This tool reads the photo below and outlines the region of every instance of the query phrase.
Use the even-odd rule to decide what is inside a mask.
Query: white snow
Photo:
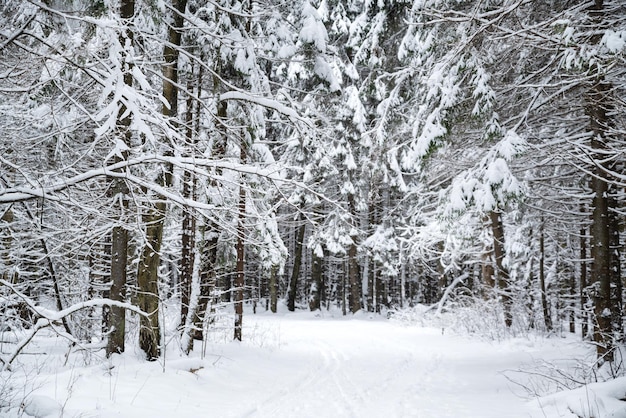
[[[302,10],[303,22],[302,27],[300,31],[299,38],[304,43],[314,44],[317,50],[322,53],[326,52],[326,45],[328,41],[328,34],[317,10],[311,6],[309,2],[305,2]]]
[[[611,30],[607,30],[604,35],[600,43],[605,46],[609,52],[614,53],[618,53],[622,51],[626,46],[626,31],[622,31],[616,32]]]
[[[24,412],[28,415],[39,418],[60,416],[62,412],[62,406],[52,398],[41,395],[34,395],[29,397],[28,397],[24,403]]]
[[[24,387],[33,388],[22,408],[25,416],[104,417],[199,417],[418,417],[422,418],[469,417],[484,418],[559,417],[565,408],[558,398],[546,398],[543,403],[531,402],[522,397],[518,386],[507,379],[504,372],[517,369],[538,359],[553,360],[577,356],[586,349],[572,338],[558,339],[517,338],[502,342],[485,341],[454,335],[446,329],[417,326],[375,315],[362,314],[346,317],[326,312],[319,313],[272,314],[246,315],[244,319],[244,343],[229,342],[232,330],[228,328],[213,330],[203,358],[199,344],[189,359],[179,354],[175,339],[171,339],[163,362],[146,363],[131,343],[126,353],[108,360],[95,354],[87,366],[82,363],[83,356],[72,356],[65,365],[63,340],[41,337],[30,350],[48,353],[45,361],[38,364],[38,376],[30,376]],[[35,362],[30,355],[21,360]]]

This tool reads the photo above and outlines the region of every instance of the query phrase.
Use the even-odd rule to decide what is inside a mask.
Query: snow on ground
[[[583,355],[588,349],[572,338],[531,339],[519,338],[496,343],[454,335],[439,328],[420,327],[365,314],[349,317],[303,313],[270,315],[264,314],[244,316],[244,343],[224,342],[230,338],[231,330],[215,331],[206,347],[197,346],[194,354],[189,358],[179,355],[172,342],[163,362],[145,363],[141,354],[131,348],[123,355],[107,360],[93,354],[73,355],[66,360],[61,343],[51,346],[42,338],[29,347],[28,352],[48,352],[48,358],[34,362],[28,354],[22,357],[32,365],[27,381],[22,383],[23,407],[7,416],[120,417],[361,417],[477,418],[574,417],[562,401],[529,402],[520,386],[510,381],[505,374],[541,360],[563,362]],[[524,386],[528,375],[514,374]]]

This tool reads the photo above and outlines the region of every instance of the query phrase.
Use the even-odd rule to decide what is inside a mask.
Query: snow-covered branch
[[[6,280],[0,279],[0,285],[7,287],[23,301],[28,307],[33,312],[39,317],[34,325],[29,331],[25,338],[20,341],[10,355],[5,358],[0,357],[0,361],[3,365],[2,370],[9,370],[12,363],[17,357],[21,351],[34,337],[38,331],[44,328],[51,327],[57,322],[70,315],[83,309],[92,307],[111,306],[119,307],[146,317],[152,314],[143,311],[130,303],[122,302],[106,298],[94,299],[73,304],[69,307],[59,311],[55,311],[38,305],[30,298],[21,292],[12,284]]]
[[[288,117],[293,121],[298,121],[304,123],[309,127],[313,127],[312,122],[307,118],[301,116],[293,109],[275,100],[265,97],[253,95],[249,93],[238,91],[230,91],[220,95],[219,100],[221,101],[232,100],[236,100],[250,102],[266,108],[271,109]]]

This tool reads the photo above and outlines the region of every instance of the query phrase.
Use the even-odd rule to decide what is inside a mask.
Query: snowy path
[[[316,320],[286,320],[281,326],[281,350],[291,355],[278,365],[272,363],[258,367],[258,380],[246,381],[244,392],[251,395],[241,400],[241,408],[233,408],[228,416],[273,417],[464,417],[496,418],[532,416],[524,400],[512,391],[515,387],[501,374],[503,370],[516,369],[524,362],[532,362],[537,355],[529,346],[499,346],[443,335],[440,330],[406,327],[384,321],[352,320],[314,321]],[[224,394],[216,394],[213,402],[218,402]]]
[[[545,414],[539,410],[531,410],[530,405],[512,390],[520,390],[510,383],[501,372],[541,358],[550,359],[566,358],[581,347],[557,340],[553,343],[531,343],[525,339],[493,344],[442,334],[441,330],[408,326],[380,319],[315,318],[309,314],[247,316],[244,338],[248,338],[248,343],[211,344],[204,360],[169,357],[163,373],[162,365],[141,363],[133,352],[117,358],[112,369],[104,365],[69,370],[54,376],[54,385],[48,383],[41,392],[65,406],[64,416],[125,417],[316,417],[396,417],[443,418],[448,417],[507,418],[570,416]]]

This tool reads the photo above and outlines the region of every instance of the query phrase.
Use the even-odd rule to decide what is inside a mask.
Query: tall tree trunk
[[[359,273],[359,267],[357,259],[357,247],[356,243],[352,243],[348,250],[348,280],[350,288],[350,293],[349,306],[352,313],[358,312],[361,308],[361,291]],[[352,237],[353,241],[356,240],[356,237]]]
[[[348,281],[350,288],[349,308],[352,313],[358,312],[361,308],[362,292],[361,287],[360,270],[357,255],[358,235],[352,233],[350,237],[352,241],[348,249]],[[348,204],[353,224],[353,231],[356,231],[358,221],[357,216],[356,203],[353,195],[351,193],[348,197]]]
[[[539,280],[541,295],[541,300],[542,308],[544,319],[544,323],[546,330],[551,331],[553,327],[551,315],[549,306],[547,300],[546,286],[545,279],[545,242],[544,223],[543,218],[541,221],[539,241]]]
[[[614,339],[618,342],[622,342],[624,337],[622,303],[622,299],[623,287],[621,273],[621,254],[620,231],[621,227],[620,222],[620,217],[617,212],[618,208],[616,193],[617,186],[612,183],[609,187],[609,198],[608,202],[609,206],[609,212],[610,246],[609,250],[610,254],[610,267],[609,271],[611,275],[611,294],[612,316],[612,328]],[[615,165],[612,169],[616,169]]]
[[[594,338],[599,364],[605,361],[614,361],[615,333],[621,331],[621,313],[614,312],[618,309],[617,298],[621,304],[621,296],[613,298],[612,287],[619,279],[614,276],[619,273],[611,269],[615,264],[611,257],[620,253],[617,247],[612,253],[611,245],[614,240],[613,223],[611,219],[615,200],[610,197],[611,189],[609,172],[611,171],[610,154],[607,154],[610,128],[610,114],[613,108],[611,101],[613,86],[606,81],[598,64],[594,62],[589,71],[596,73],[596,79],[587,93],[585,109],[589,118],[592,135],[591,146],[593,153],[591,188],[594,195],[593,200],[591,235],[591,251],[593,262],[591,270],[592,280],[596,284],[595,295],[595,305]],[[603,22],[605,11],[602,0],[595,0],[589,9],[590,16],[600,29],[605,26]],[[602,37],[601,30],[598,30],[592,41],[599,44]],[[614,322],[617,317],[620,323]]]
[[[196,309],[193,315],[192,322],[193,331],[192,336],[194,340],[204,340],[204,329],[205,321],[210,312],[210,307],[217,281],[217,259],[218,233],[215,225],[211,222],[209,225],[209,233],[203,232],[204,237],[204,241],[200,249],[202,253],[200,257],[199,286],[199,294]]]
[[[181,248],[180,271],[180,284],[181,304],[180,319],[181,326],[184,330],[188,318],[190,303],[194,265],[194,254],[196,225],[194,216],[190,209],[186,209],[183,213],[182,225]],[[183,180],[183,196],[186,198],[193,198],[195,187],[195,180],[190,172],[186,171],[184,175]]]
[[[146,229],[146,243],[142,252],[138,268],[138,304],[141,309],[150,314],[148,318],[141,316],[140,321],[139,341],[141,349],[146,353],[147,359],[151,361],[156,360],[160,354],[160,331],[158,310],[159,306],[158,281],[158,271],[160,264],[160,256],[167,205],[164,199],[160,198],[143,218]],[[179,50],[181,46],[181,30],[183,26],[183,17],[186,7],[186,0],[172,0],[172,17],[168,29],[168,38],[164,48],[163,82],[163,96],[168,104],[163,103],[162,114],[167,117],[171,118],[171,124],[176,127],[176,118],[178,114],[178,70]],[[164,188],[172,185],[172,169],[171,165],[166,165],[158,181]],[[165,152],[171,155],[171,150]]]
[[[493,297],[493,292],[496,287],[495,273],[493,255],[493,249],[488,247],[490,245],[485,244],[481,258],[482,293],[484,298],[487,299]],[[491,221],[488,215],[483,218],[484,224],[491,225]]]
[[[346,289],[347,285],[346,281],[347,271],[347,266],[344,265],[344,271],[341,276],[340,287],[340,293],[339,291],[341,298],[341,303],[342,315],[345,316],[347,315],[347,304],[346,300],[347,294]]]
[[[376,291],[374,271],[373,264],[374,264],[370,257],[366,255],[363,262],[364,266],[363,274],[364,274],[367,285],[367,295],[366,293],[367,308],[368,312],[376,312]]]
[[[245,276],[244,267],[245,269],[244,234],[245,234],[244,223],[246,211],[246,192],[244,184],[244,175],[242,174],[240,180],[239,193],[237,236],[236,253],[237,257],[236,266],[235,291],[235,299],[234,303],[235,309],[234,340],[242,341],[243,311]],[[240,160],[243,165],[246,161],[246,149],[242,139],[240,154]]]
[[[375,268],[373,273],[376,293],[375,304],[375,312],[380,313],[383,306],[385,306],[385,285],[382,279],[382,276],[380,268]],[[376,263],[373,264],[376,266]]]
[[[508,270],[504,267],[503,262],[505,255],[504,242],[504,229],[502,221],[502,213],[494,210],[490,212],[490,217],[493,236],[493,243],[498,287],[503,306],[505,325],[509,328],[512,324],[511,306],[512,302],[509,286],[509,275]]]
[[[569,333],[576,333],[576,317],[575,313],[576,311],[575,307],[576,307],[575,301],[576,289],[576,278],[574,273],[572,272],[570,279],[570,287],[569,292],[570,296],[569,309]]]
[[[301,267],[305,232],[306,226],[304,213],[300,212],[298,220],[299,225],[297,230],[295,239],[294,258],[293,266],[289,284],[288,301],[288,310],[293,312],[295,309],[295,305],[299,278]]]
[[[128,187],[123,179],[114,178],[111,185],[111,193],[117,208],[116,224],[113,228],[111,235],[111,254],[110,277],[111,287],[109,291],[109,297],[114,301],[124,302],[126,297],[128,239],[128,231],[122,223],[129,206],[128,197]],[[111,306],[105,313],[105,330],[108,334],[108,340],[106,350],[107,357],[117,353],[122,353],[125,348],[125,330],[126,312],[124,308],[117,306]],[[125,48],[125,54],[133,54],[127,49],[132,49],[134,37],[131,28],[133,22],[135,10],[135,0],[122,0],[120,4],[120,17],[126,26],[119,38],[120,44]],[[126,108],[122,103],[119,110],[116,133],[128,148],[130,148],[131,133],[130,128],[131,120]],[[126,86],[132,86],[133,82],[132,71],[132,64],[125,60],[121,60],[129,67],[124,69],[123,81]],[[128,158],[128,151],[124,150],[120,156],[115,156],[115,162],[119,162]]]
[[[311,281],[311,286],[312,286],[310,299],[309,306],[311,311],[321,310],[321,300],[323,285],[323,254],[320,256],[314,248],[312,251]]]
[[[535,303],[534,296],[534,291],[535,287],[534,280],[534,273],[533,258],[531,257],[527,265],[527,270],[526,293],[528,294],[528,298],[526,302],[526,307],[528,314],[528,323],[529,329],[534,329],[536,325],[536,314],[534,308]],[[532,231],[531,234],[532,237]]]
[[[191,301],[192,285],[194,269],[195,253],[195,249],[196,223],[194,215],[191,209],[188,208],[183,211],[181,245],[180,274],[181,316],[181,327],[183,330],[193,326],[193,320],[196,312],[189,313]],[[186,136],[187,144],[191,149],[191,153],[195,152],[196,140],[196,133],[199,127],[200,107],[192,95],[189,95],[187,99],[186,118]],[[195,199],[196,185],[196,177],[189,171],[185,171],[183,178],[183,197],[190,199]],[[200,69],[196,81],[195,95],[198,99],[201,94],[202,72]],[[194,87],[191,80],[188,83],[188,92],[194,91]],[[194,301],[194,305],[197,312],[197,301]],[[188,342],[192,344],[192,338]]]
[[[442,241],[437,244],[437,250],[439,255],[437,264],[438,286],[436,298],[441,299],[445,290],[448,286],[448,279],[445,272],[444,265],[441,259],[443,255],[444,249],[444,242]]]
[[[598,283],[598,287],[595,292],[595,319],[594,340],[597,346],[597,356],[607,361],[612,361],[613,353],[612,329],[611,320],[612,316],[610,262],[610,234],[608,216],[608,201],[607,197],[608,189],[606,180],[597,176],[604,174],[596,172],[592,180],[592,188],[594,192],[593,207],[593,221],[591,229],[592,237],[592,252],[593,258],[592,273],[594,282]],[[594,144],[598,140],[593,140]]]
[[[587,260],[587,229],[583,226],[580,231],[580,292],[581,314],[581,330],[582,338],[585,339],[589,333],[589,318],[588,305]],[[584,210],[580,212],[584,213]]]
[[[160,263],[160,257],[163,229],[162,223],[166,204],[162,201],[155,204],[156,208],[154,213],[147,214],[142,217],[143,221],[146,226],[146,243],[141,254],[138,268],[137,281],[139,292],[137,297],[138,307],[150,315],[148,317],[140,316],[139,342],[140,348],[144,351],[148,360],[153,361],[159,357],[160,353],[159,301],[158,284],[158,271]]]
[[[277,312],[278,288],[278,279],[277,281],[278,266],[273,266],[270,270],[269,285],[270,305],[270,309],[273,314]]]
[[[407,307],[406,298],[406,266],[404,250],[404,245],[403,241],[400,241],[399,246],[399,252],[400,274],[400,298],[399,300],[401,309]]]

